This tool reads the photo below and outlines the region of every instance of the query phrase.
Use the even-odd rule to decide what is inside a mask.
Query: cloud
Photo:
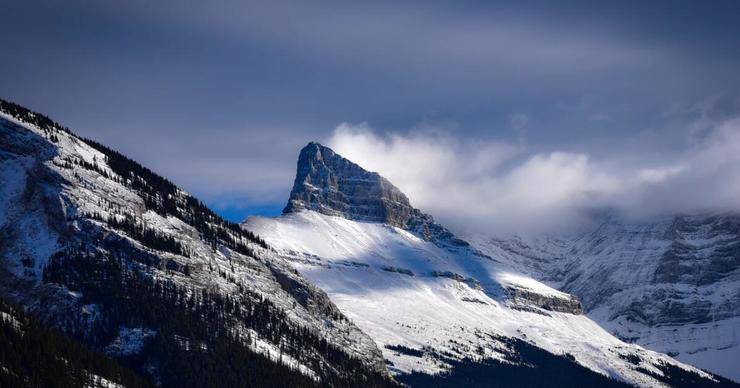
[[[367,124],[353,125],[344,123],[338,126],[328,143],[331,147],[344,156],[370,170],[379,172],[397,185],[420,206],[429,206],[441,211],[448,207],[457,208],[456,203],[464,202],[471,192],[459,190],[459,186],[470,186],[478,184],[480,179],[495,173],[502,163],[516,155],[520,151],[515,146],[505,143],[468,141],[454,137],[446,133],[427,130],[416,130],[408,135],[392,134],[382,137],[376,134]],[[439,201],[442,196],[449,201]]]
[[[538,4],[467,2],[369,2],[223,1],[215,3],[135,0],[117,2],[5,0],[2,9],[12,17],[0,24],[5,55],[0,63],[0,88],[6,98],[48,115],[82,135],[107,144],[173,180],[208,203],[218,207],[283,206],[292,184],[298,150],[309,141],[330,138],[336,123],[370,121],[383,130],[401,131],[421,122],[459,124],[448,133],[422,134],[420,128],[402,135],[380,135],[368,128],[353,135],[368,134],[362,144],[390,153],[406,169],[396,172],[387,160],[369,161],[404,188],[417,204],[444,218],[472,208],[470,219],[483,225],[538,224],[537,215],[546,214],[553,226],[617,198],[634,209],[687,203],[682,196],[697,192],[696,165],[714,166],[698,159],[699,149],[669,159],[687,145],[706,142],[721,121],[740,114],[739,25],[730,15],[736,15],[738,4],[688,5],[671,7],[581,3],[577,8]],[[556,186],[546,198],[527,185],[527,176],[557,169],[570,179],[548,183]],[[698,186],[712,188],[717,203],[730,203],[732,195],[723,193],[732,182],[715,189],[710,181]],[[628,168],[614,160],[621,157],[635,162]],[[493,127],[500,142],[482,141],[492,135]]]
[[[596,212],[611,209],[629,217],[645,217],[687,212],[740,210],[740,118],[718,124],[705,139],[690,146],[676,157],[658,166],[650,166],[645,155],[626,155],[637,161],[627,165],[608,160],[599,160],[586,153],[556,151],[533,153],[511,143],[458,138],[444,131],[412,130],[406,133],[379,134],[366,124],[340,124],[327,143],[336,151],[366,168],[378,172],[388,178],[410,197],[413,205],[429,212],[454,228],[493,233],[516,233],[567,232],[591,222]]]
[[[634,216],[639,212],[657,213],[686,212],[740,211],[740,117],[722,122],[714,126],[705,137],[686,150],[671,166],[654,169],[642,169],[638,174],[640,184],[632,194],[630,200],[622,207]]]
[[[638,180],[648,183],[659,183],[663,182],[673,176],[680,173],[685,169],[681,166],[672,166],[674,167],[654,168],[647,168],[640,170],[637,174]]]

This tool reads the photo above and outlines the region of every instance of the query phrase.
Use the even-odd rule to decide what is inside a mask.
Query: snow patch
[[[137,354],[141,352],[149,339],[151,339],[157,335],[157,331],[146,328],[136,328],[120,327],[118,334],[114,341],[105,348],[105,353],[115,356],[127,356]]]

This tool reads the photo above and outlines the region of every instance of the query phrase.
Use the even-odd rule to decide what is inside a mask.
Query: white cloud
[[[631,201],[624,205],[626,211],[634,213],[639,212],[659,213],[674,212],[733,211],[740,211],[740,119],[733,119],[714,126],[706,137],[684,152],[680,160],[675,161],[673,167],[640,171],[641,185],[632,195]]]
[[[379,172],[395,183],[419,205],[437,203],[440,195],[451,195],[454,188],[445,186],[452,184],[474,184],[476,180],[494,173],[501,164],[518,153],[518,148],[506,143],[463,141],[443,133],[426,130],[415,131],[409,135],[392,134],[385,137],[379,137],[366,124],[352,125],[344,123],[337,127],[328,144],[338,152],[367,169]]]
[[[664,181],[675,175],[680,173],[686,169],[681,166],[671,166],[673,167],[653,168],[647,168],[639,170],[637,174],[638,180],[643,182],[652,183],[659,183]]]
[[[740,119],[721,124],[704,140],[687,149],[678,160],[668,160],[660,166],[625,167],[605,160],[597,160],[585,153],[557,152],[530,154],[520,147],[508,143],[461,139],[444,132],[412,131],[406,134],[395,133],[381,136],[366,124],[355,125],[343,124],[337,127],[328,143],[336,151],[351,160],[388,178],[411,198],[413,205],[431,213],[456,228],[469,228],[497,233],[515,232],[519,233],[564,231],[584,224],[594,210],[617,209],[629,216],[649,216],[663,213],[717,210],[740,210]],[[636,161],[641,155],[632,155]]]

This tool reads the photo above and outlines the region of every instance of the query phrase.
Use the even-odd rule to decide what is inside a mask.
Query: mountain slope
[[[342,315],[322,291],[311,285],[278,256],[261,239],[218,217],[197,200],[160,176],[104,146],[78,137],[44,116],[0,100],[0,264],[0,293],[93,350],[104,351],[167,386],[218,384],[222,386],[280,384],[297,386],[328,385],[391,385],[380,353],[373,341]]]
[[[121,386],[134,387],[147,387],[151,385],[139,376],[102,354],[93,352],[69,339],[54,330],[50,330],[42,324],[5,300],[0,299],[0,367],[0,386],[9,387],[69,387],[76,386],[99,387]]]
[[[577,299],[537,281],[497,258],[484,255],[408,203],[408,199],[387,181],[376,174],[368,172],[317,143],[311,143],[300,152],[296,181],[285,214],[276,218],[250,217],[242,226],[260,235],[302,274],[326,291],[337,306],[380,345],[391,370],[402,380],[420,384],[489,384],[489,380],[476,380],[491,373],[522,378],[531,377],[547,386],[583,384],[595,377],[603,385],[618,384],[606,376],[642,386],[713,384],[721,385],[727,382],[678,362],[666,356],[624,343],[611,335],[581,313],[581,305]],[[559,373],[554,373],[546,367],[554,360],[565,360]],[[499,380],[503,386],[518,385],[509,380]]]
[[[501,239],[479,236],[471,240],[480,249],[519,264],[522,269],[564,291],[577,295],[583,302],[588,315],[620,338],[669,354],[684,361],[740,381],[737,359],[740,355],[740,217],[731,214],[662,217],[646,221],[624,221],[615,216],[606,217],[595,229],[581,235],[557,239],[549,238],[527,239],[521,238]]]

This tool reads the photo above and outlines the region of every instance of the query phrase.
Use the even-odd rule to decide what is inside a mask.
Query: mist
[[[418,128],[402,133],[386,133],[378,131],[365,124],[340,124],[327,142],[334,150],[367,169],[377,172],[386,177],[408,195],[413,205],[430,213],[450,226],[469,232],[497,234],[569,233],[588,226],[599,219],[594,215],[609,212],[634,220],[675,214],[734,211],[740,210],[740,119],[735,118],[717,123],[701,139],[696,139],[684,149],[657,162],[654,155],[622,150],[619,158],[602,157],[586,152],[570,152],[553,149],[546,152],[534,152],[525,144],[462,138],[444,130]]]

